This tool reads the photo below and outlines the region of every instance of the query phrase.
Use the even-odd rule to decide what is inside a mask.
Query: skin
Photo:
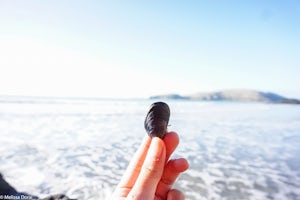
[[[179,144],[179,136],[174,132],[168,132],[163,139],[156,137],[145,136],[140,146],[128,166],[124,174],[113,195],[115,200],[185,200],[184,196],[182,192],[171,188],[179,175],[189,168],[188,163],[186,159],[182,158],[169,160],[171,155]]]

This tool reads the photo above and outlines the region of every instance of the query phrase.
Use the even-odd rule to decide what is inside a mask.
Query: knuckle
[[[153,162],[146,163],[143,167],[143,169],[142,167],[143,171],[151,177],[154,178],[160,178],[162,172],[161,171],[157,165],[158,164],[157,161],[153,161]]]

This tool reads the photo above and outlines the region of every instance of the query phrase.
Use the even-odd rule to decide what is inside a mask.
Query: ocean
[[[50,98],[26,97],[11,97],[0,97],[0,171],[9,183],[21,191],[43,197],[53,194],[64,193],[70,197],[86,200],[108,199],[113,190],[120,179],[129,161],[146,133],[143,126],[144,119],[152,100],[137,99],[133,100],[112,99]],[[276,199],[300,200],[300,105],[251,103],[184,101],[167,100],[171,110],[171,114],[169,130],[177,132],[180,137],[180,144],[172,158],[186,157],[190,164],[189,170],[182,174],[177,181],[174,187],[184,191],[187,200],[244,200],[253,199],[257,200]]]

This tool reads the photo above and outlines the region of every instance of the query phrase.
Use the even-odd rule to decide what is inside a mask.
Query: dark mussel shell
[[[146,130],[146,131],[150,137],[156,137],[163,138],[165,135],[167,131],[167,127],[169,122],[170,115],[170,111],[169,107],[166,103],[162,102],[156,102],[151,105],[144,122],[144,126]]]

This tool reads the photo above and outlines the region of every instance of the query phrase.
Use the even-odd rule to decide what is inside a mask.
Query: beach
[[[149,107],[153,100],[141,99],[91,99],[69,98],[0,97],[0,171],[9,183],[21,191],[42,197],[51,194],[63,193],[73,198],[88,200],[107,199],[120,179],[129,161],[146,133],[143,126],[143,122]],[[167,129],[178,132],[180,139],[180,143],[172,158],[186,157],[190,164],[190,169],[181,175],[176,183],[175,187],[184,191],[187,199],[195,200],[204,199],[228,199],[232,200],[251,199],[283,199],[300,200],[300,107],[296,105],[254,103],[210,102],[179,100],[167,100],[171,110],[170,125]]]

